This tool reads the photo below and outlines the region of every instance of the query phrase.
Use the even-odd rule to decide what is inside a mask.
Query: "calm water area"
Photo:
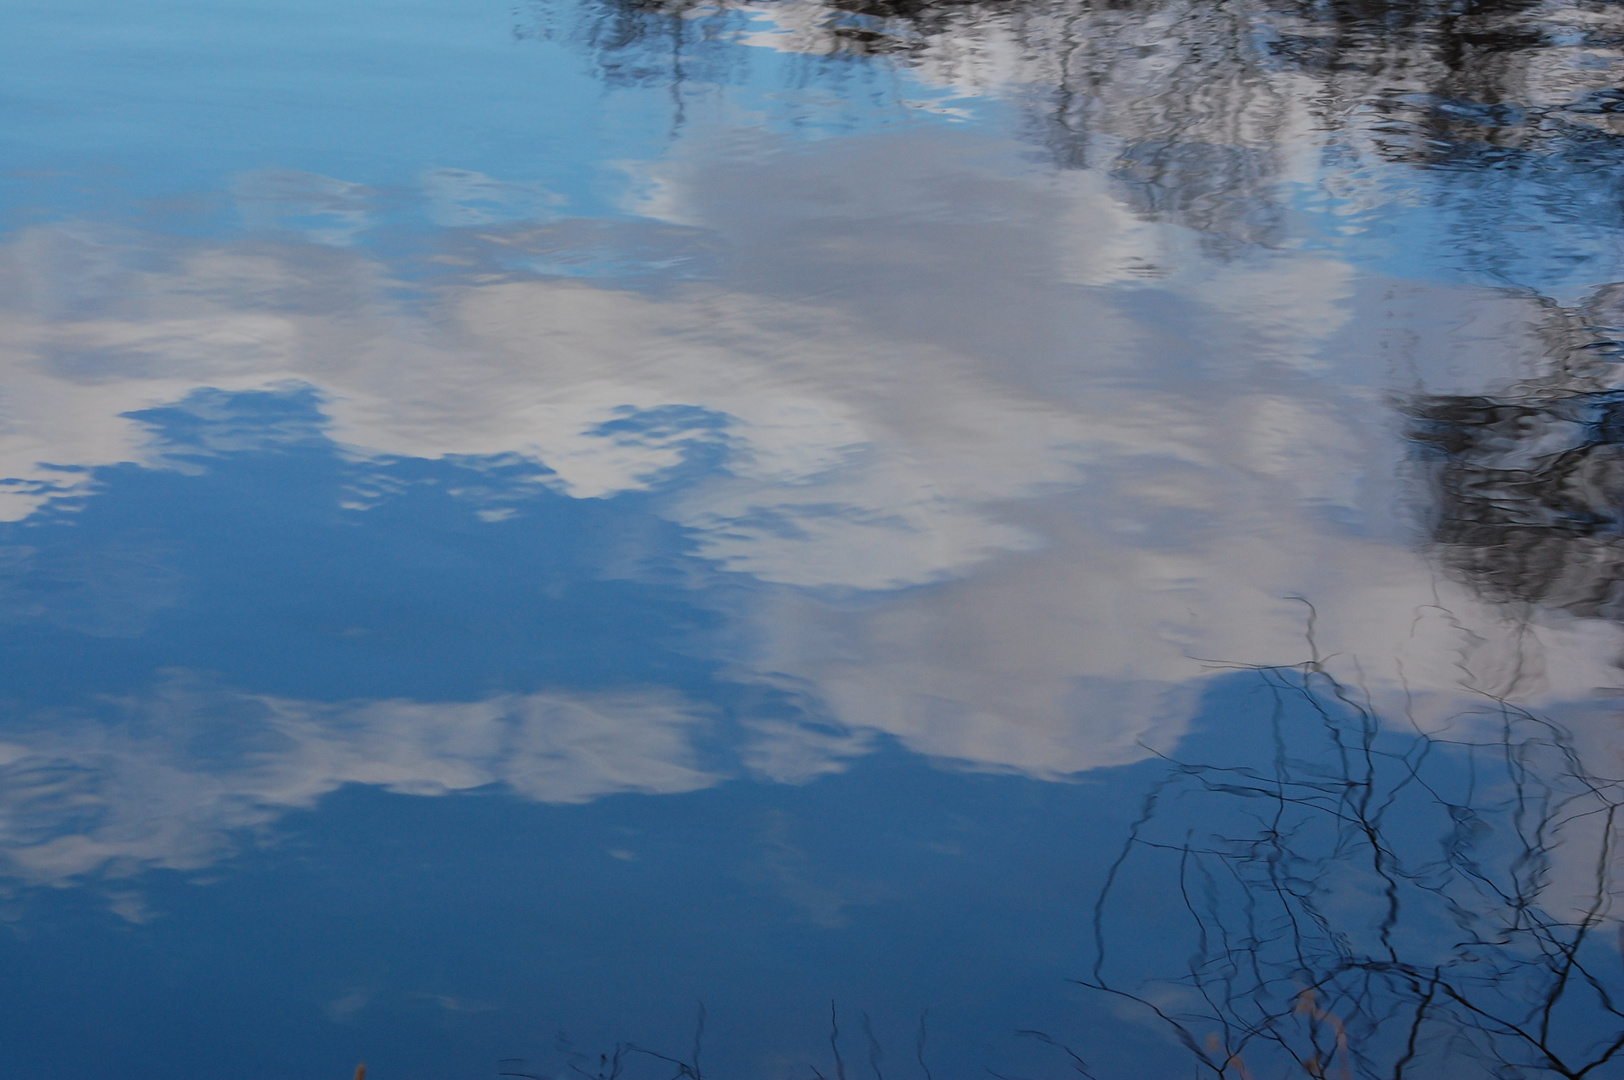
[[[350,1078],[361,1061],[370,1080],[938,1080],[1624,1077],[1624,3],[1603,0],[5,0],[0,27],[0,1079]]]

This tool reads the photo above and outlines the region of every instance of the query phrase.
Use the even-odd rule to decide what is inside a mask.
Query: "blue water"
[[[390,1077],[1175,1077],[1624,1075],[1617,843],[1620,659],[1624,652],[1624,121],[1624,9],[1610,2],[1186,6],[1166,0],[1000,3],[199,3],[7,4],[0,36],[0,1076],[15,1078]]]

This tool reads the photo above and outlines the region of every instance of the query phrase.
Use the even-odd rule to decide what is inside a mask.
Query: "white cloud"
[[[580,499],[655,488],[695,444],[720,453],[724,467],[663,490],[654,504],[720,569],[754,581],[724,608],[750,646],[730,658],[737,679],[796,682],[851,734],[757,723],[746,764],[766,776],[794,780],[838,768],[881,731],[930,756],[1049,777],[1133,760],[1183,732],[1210,672],[1202,661],[1268,664],[1305,660],[1303,595],[1320,609],[1320,650],[1385,702],[1447,712],[1473,689],[1561,702],[1611,680],[1621,635],[1610,623],[1528,623],[1435,576],[1395,511],[1401,453],[1384,396],[1393,390],[1495,386],[1540,356],[1538,305],[1496,292],[1401,286],[1404,304],[1325,254],[1276,252],[1245,259],[1206,256],[1178,227],[1139,223],[1097,178],[1059,183],[1024,163],[1007,143],[957,137],[829,140],[810,153],[711,155],[702,142],[647,170],[668,213],[720,235],[736,268],[729,280],[636,292],[563,281],[468,278],[413,306],[390,298],[387,269],[351,251],[189,247],[156,264],[127,258],[132,238],[35,230],[4,248],[0,372],[11,396],[0,435],[0,471],[33,483],[67,475],[41,466],[163,461],[121,412],[179,399],[200,385],[240,389],[299,379],[324,393],[334,436],[360,455],[522,454],[555,469],[558,489]],[[623,759],[556,717],[527,728],[521,703],[374,706],[344,714],[372,735],[304,739],[335,761],[250,798],[296,803],[346,780],[428,792],[500,781],[537,798],[589,797],[606,790],[685,790],[700,774],[659,764],[683,746],[672,724],[644,724],[661,737]],[[90,866],[112,851],[86,833],[33,851],[41,865]],[[1386,327],[1382,343],[1344,340],[1358,321]],[[460,747],[508,731],[501,769],[490,751]],[[29,513],[49,492],[8,495],[11,517]],[[176,835],[149,848],[178,851],[200,841]],[[557,754],[525,739],[571,739]]]
[[[103,716],[74,723],[56,717],[48,729],[13,735],[0,746],[0,858],[8,875],[37,883],[59,882],[100,871],[118,876],[149,867],[192,869],[208,865],[232,847],[241,831],[260,828],[346,784],[365,784],[400,793],[430,796],[494,785],[542,803],[578,803],[616,792],[667,794],[707,788],[721,778],[697,765],[692,741],[709,723],[704,711],[666,691],[510,695],[474,702],[429,703],[386,701],[331,705],[201,689],[183,682],[148,700],[103,704]]]

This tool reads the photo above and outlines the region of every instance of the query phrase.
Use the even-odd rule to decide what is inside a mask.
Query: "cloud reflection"
[[[1026,166],[1008,144],[966,136],[871,140],[726,158],[699,144],[645,170],[660,198],[644,212],[718,237],[733,267],[720,280],[635,289],[527,276],[475,260],[489,222],[467,223],[456,269],[412,300],[398,298],[389,266],[328,244],[157,245],[111,230],[38,229],[18,236],[4,250],[6,428],[0,438],[8,517],[20,521],[67,490],[61,478],[120,461],[187,469],[132,414],[212,386],[224,392],[292,383],[315,388],[344,452],[361,460],[517,455],[547,467],[538,481],[578,501],[638,493],[691,544],[683,565],[700,601],[734,620],[724,661],[734,682],[799,696],[803,716],[745,716],[744,765],[769,778],[798,781],[840,768],[884,732],[917,752],[970,767],[1056,777],[1133,761],[1176,742],[1195,714],[1213,664],[1290,664],[1318,656],[1397,714],[1444,715],[1475,692],[1560,704],[1610,682],[1623,639],[1612,622],[1533,620],[1433,573],[1398,505],[1404,450],[1383,397],[1396,380],[1438,387],[1511,380],[1540,360],[1541,307],[1513,294],[1436,287],[1411,315],[1345,262],[1314,252],[1205,253],[1186,227],[1136,217],[1097,175],[1059,177]],[[43,881],[117,863],[200,866],[233,830],[258,826],[347,782],[429,794],[501,783],[529,798],[568,803],[616,791],[678,792],[717,782],[693,757],[699,707],[652,691],[645,695],[509,694],[475,702],[328,704],[266,696],[167,697],[132,709],[139,722],[71,726],[9,749],[12,860],[18,874]],[[192,732],[209,709],[231,713],[231,751],[205,755]],[[1485,329],[1451,336],[1470,364],[1425,345],[1446,312]],[[447,198],[509,191],[459,172]],[[322,213],[346,213],[349,188],[316,186]],[[1381,325],[1384,346],[1348,331]]]
[[[58,882],[99,871],[117,877],[150,867],[193,870],[219,859],[243,835],[348,783],[425,797],[498,785],[521,797],[547,803],[578,803],[616,792],[667,794],[702,789],[721,779],[696,765],[692,741],[710,723],[704,710],[668,692],[506,695],[475,702],[381,701],[333,705],[235,693],[174,676],[167,687],[150,699],[103,704],[102,715],[71,720],[55,717],[46,729],[10,734],[0,746],[0,850],[7,874],[31,882]]]

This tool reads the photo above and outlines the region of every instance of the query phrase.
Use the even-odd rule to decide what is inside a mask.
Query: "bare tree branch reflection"
[[[1462,210],[1457,239],[1487,271],[1515,281],[1518,244],[1508,242],[1504,223],[1540,208],[1565,221],[1579,215],[1597,227],[1624,228],[1624,94],[1616,85],[1624,38],[1624,9],[1603,0],[1253,0],[1221,4],[1179,0],[592,0],[571,15],[558,0],[533,0],[520,34],[556,27],[585,47],[610,83],[727,82],[750,63],[733,41],[771,26],[775,47],[803,58],[796,79],[827,83],[891,65],[913,71],[924,84],[1019,100],[1034,137],[1061,166],[1106,168],[1137,212],[1194,227],[1213,245],[1280,244],[1287,234],[1294,182],[1302,182],[1303,152],[1321,157],[1331,194],[1350,209],[1415,193],[1372,194],[1373,165],[1403,162],[1436,174],[1442,198]]]
[[[1624,975],[1615,939],[1602,933],[1617,885],[1616,848],[1624,781],[1591,769],[1564,728],[1504,701],[1492,700],[1445,731],[1401,730],[1379,718],[1359,694],[1312,663],[1300,669],[1262,669],[1258,674],[1271,702],[1272,765],[1176,763],[1148,796],[1094,909],[1097,960],[1083,984],[1154,1016],[1214,1076],[1390,1077],[1475,1075],[1509,1077],[1591,1076],[1624,1053]],[[1187,971],[1176,979],[1135,980],[1115,934],[1130,907],[1160,886],[1184,910],[1180,944],[1189,948]]]
[[[676,1071],[667,1074],[670,1080],[705,1080],[700,1063],[707,1013],[702,1001],[698,1008],[690,1057],[685,1060],[629,1042],[615,1042],[609,1051],[601,1052],[595,1057],[580,1050],[566,1034],[560,1032],[554,1042],[568,1072],[585,1080],[620,1080],[634,1059],[660,1063]],[[508,1058],[497,1061],[498,1076],[523,1078],[527,1080],[556,1080],[552,1074],[526,1071],[531,1067],[523,1058]]]

